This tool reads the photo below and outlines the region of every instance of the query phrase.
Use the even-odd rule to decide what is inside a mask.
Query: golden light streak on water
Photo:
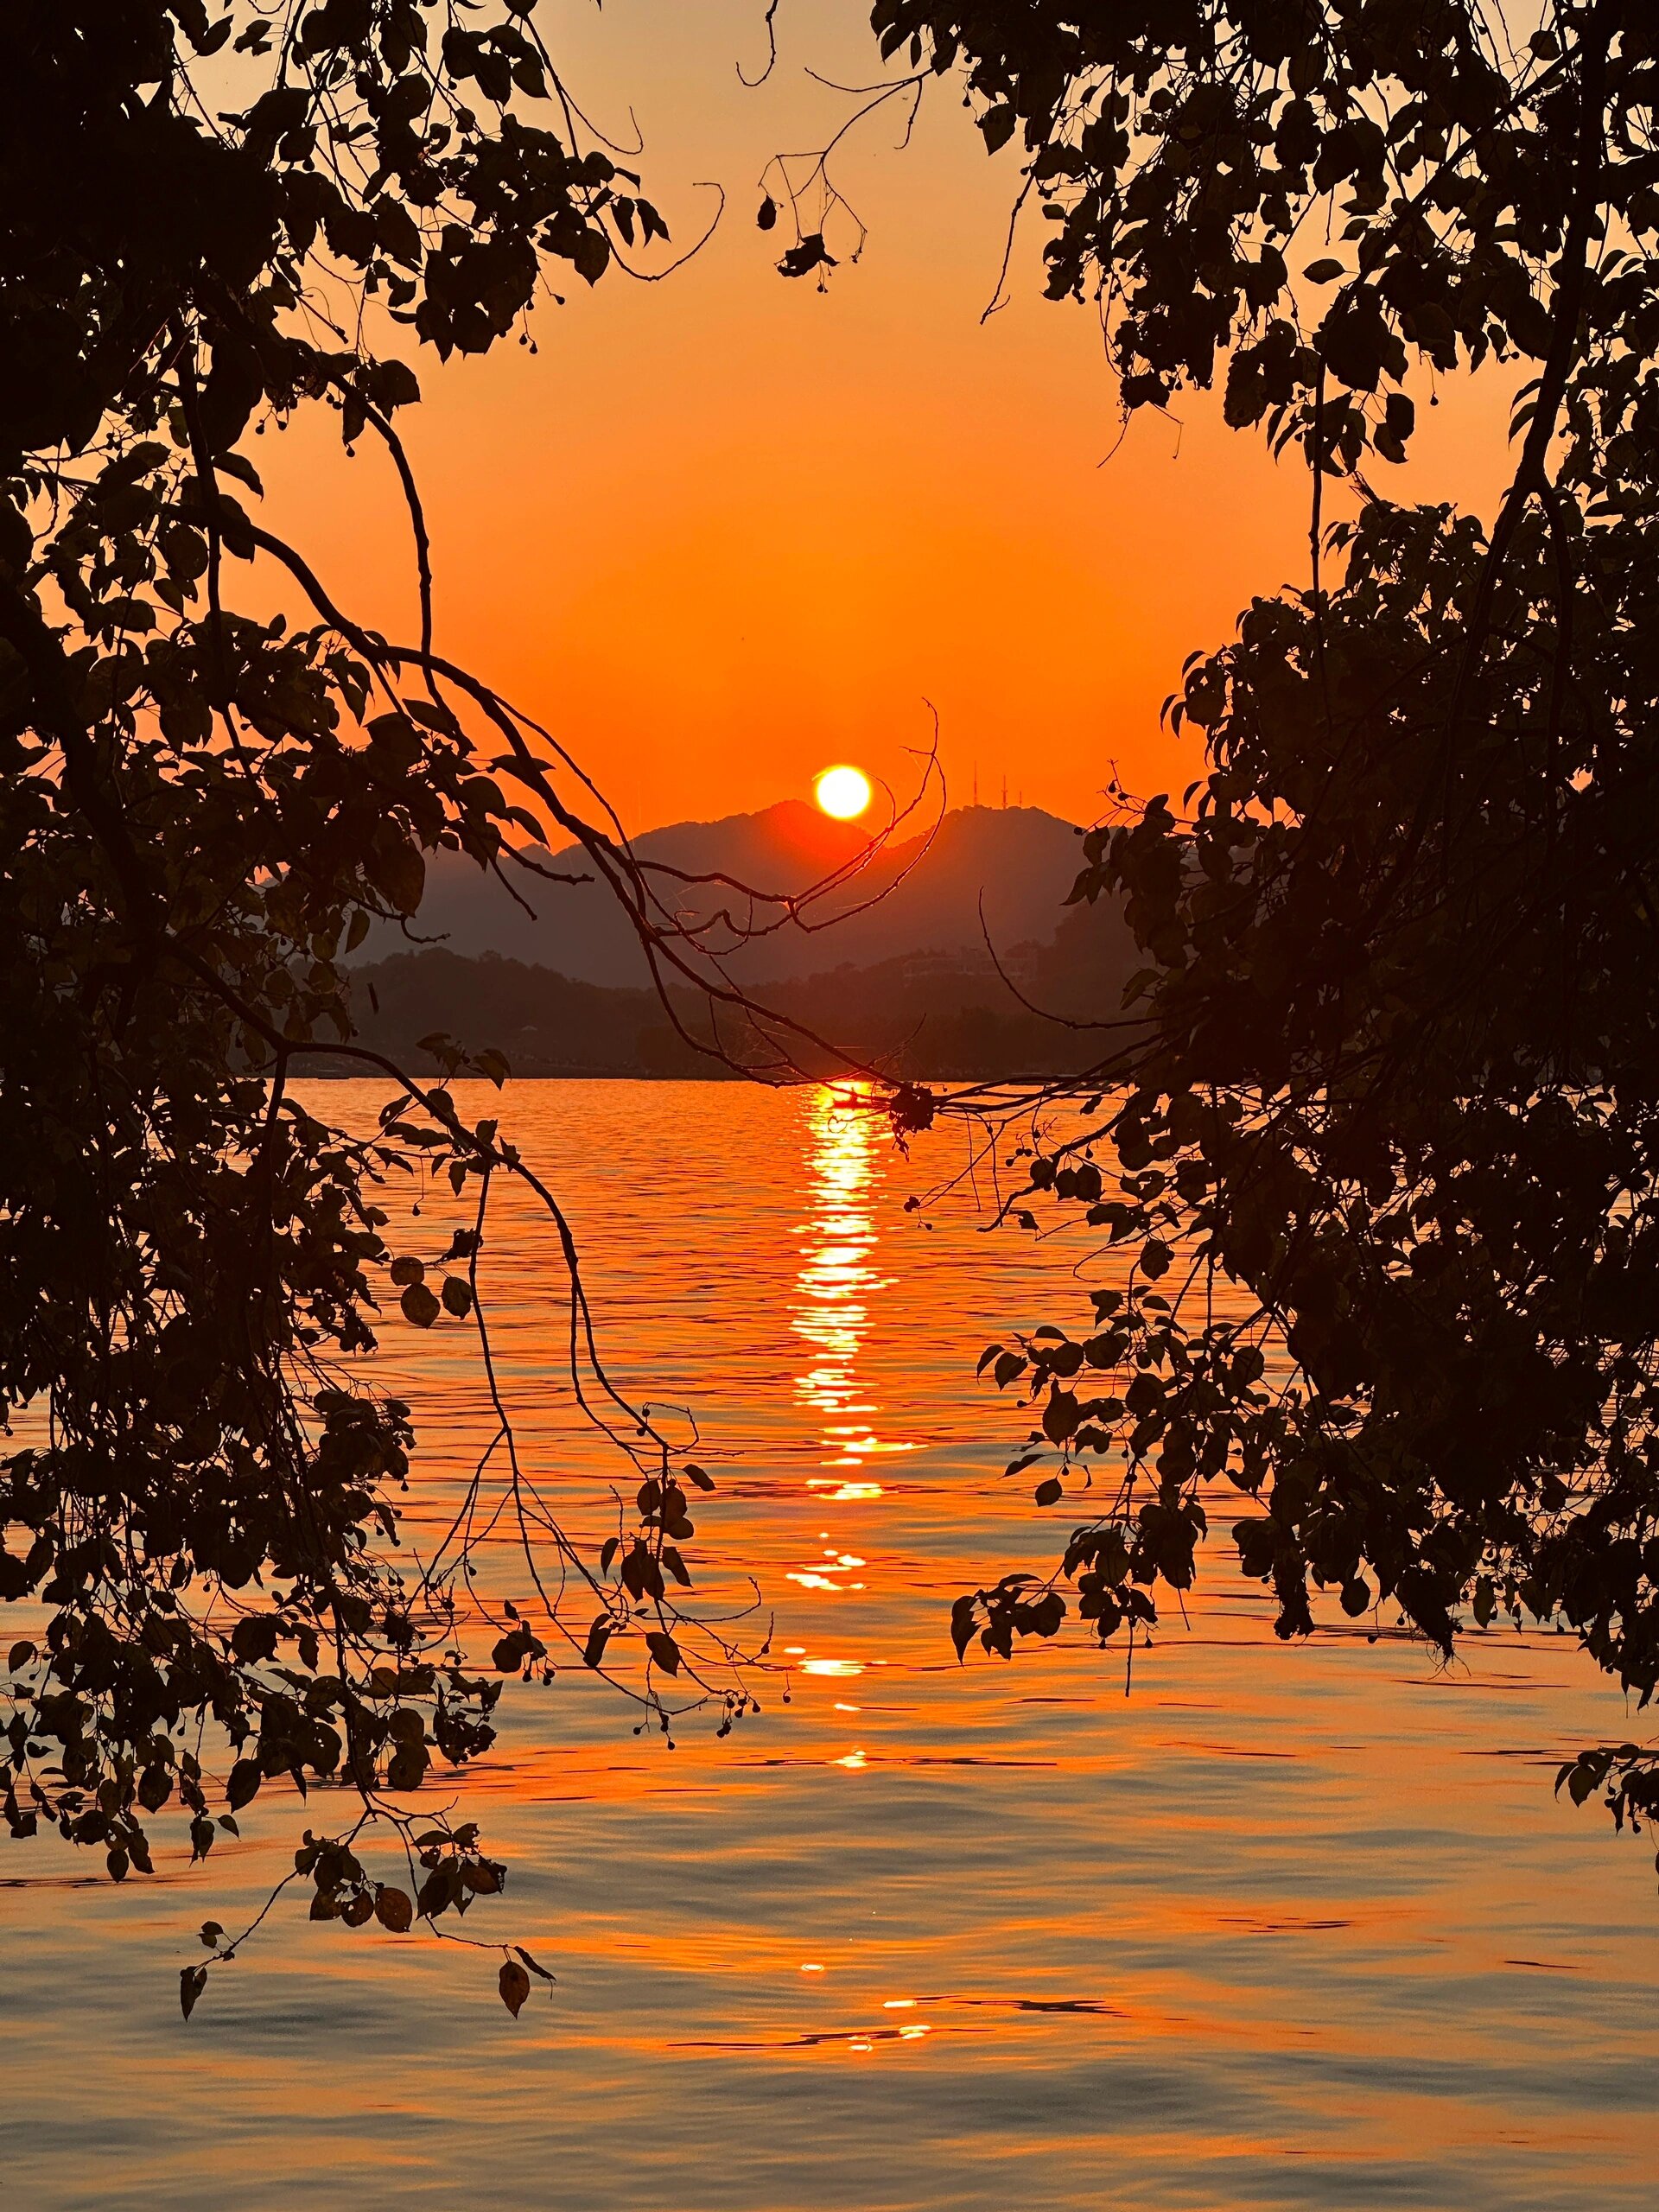
[[[1077,1627],[1009,1666],[950,1651],[949,1600],[1010,1566],[1046,1563],[1068,1525],[1003,1476],[1020,1423],[970,1371],[980,1346],[1014,1321],[1071,1317],[1083,1301],[1065,1239],[986,1238],[965,1210],[941,1209],[924,1232],[901,1201],[940,1172],[944,1140],[924,1140],[906,1166],[871,1118],[811,1090],[766,1096],[723,1085],[544,1084],[477,1098],[553,1176],[582,1240],[607,1347],[640,1395],[694,1409],[717,1491],[698,1503],[691,1561],[711,1604],[756,1573],[778,1615],[764,1713],[724,1741],[690,1720],[671,1754],[578,1669],[505,1692],[501,1745],[479,1770],[429,1792],[475,1815],[512,1864],[507,1895],[470,1916],[467,1933],[524,1942],[560,1979],[512,2024],[498,2004],[489,1955],[308,1923],[284,1910],[183,2026],[175,1979],[208,1915],[231,1924],[289,1864],[296,1830],[339,1820],[340,1803],[262,1796],[205,1869],[168,1849],[157,1882],[111,1890],[52,1842],[0,1857],[5,1970],[0,2155],[19,2212],[284,2212],[298,2198],[328,2212],[510,2198],[537,2212],[996,2212],[1032,2201],[1053,2212],[1650,2212],[1659,2144],[1659,1916],[1650,1853],[1549,1795],[1560,1749],[1639,1727],[1565,1640],[1486,1632],[1446,1671],[1406,1642],[1370,1643],[1338,1613],[1306,1647],[1279,1646],[1260,1593],[1239,1582],[1221,1526],[1189,1612],[1136,1662],[1135,1694]],[[595,1542],[613,1522],[612,1461],[573,1425],[560,1363],[557,1257],[540,1221],[509,1205],[495,1227],[484,1280],[526,1459],[566,1519]],[[423,1434],[407,1535],[423,1543],[452,1505],[488,1418],[464,1332],[388,1327],[381,1371],[413,1400]],[[453,1225],[433,1193],[398,1234],[436,1251]],[[321,1105],[367,1116],[373,1092],[320,1085]],[[490,1568],[524,1594],[506,1552]]]

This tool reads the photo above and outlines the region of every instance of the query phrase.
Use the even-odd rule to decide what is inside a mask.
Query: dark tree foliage
[[[1127,410],[1224,378],[1228,421],[1302,450],[1313,468],[1313,576],[1250,606],[1234,645],[1191,661],[1168,717],[1203,732],[1207,770],[1179,808],[1158,796],[1091,832],[1076,897],[1122,896],[1146,957],[1122,1044],[1081,1079],[1082,1130],[1031,1150],[1029,1187],[1076,1204],[1133,1259],[1126,1291],[1101,1294],[1086,1337],[1047,1326],[986,1354],[1000,1384],[1027,1387],[1060,1462],[1037,1495],[1056,1503],[1103,1460],[1113,1506],[1075,1529],[1053,1584],[1014,1576],[958,1604],[957,1646],[1054,1630],[1068,1576],[1103,1639],[1154,1620],[1158,1591],[1190,1586],[1209,1486],[1230,1482],[1251,1504],[1234,1530],[1246,1572],[1273,1586],[1283,1636],[1308,1631],[1315,1587],[1362,1618],[1386,1602],[1446,1651],[1468,1618],[1564,1624],[1642,1705],[1659,1684],[1659,13],[1643,0],[1552,0],[1519,30],[1480,0],[989,0],[973,7],[880,0],[873,18],[887,54],[906,48],[918,77],[963,72],[988,148],[1016,143],[1043,219],[1050,295],[1096,300]],[[1377,470],[1405,458],[1420,397],[1442,376],[1496,361],[1516,385],[1515,476],[1489,528],[1450,509],[1389,500]],[[1634,1745],[1607,1745],[1562,1770],[1579,1800],[1605,1784],[1619,1816],[1659,1814],[1659,1768]],[[1319,486],[1336,475],[1357,493],[1357,519],[1325,531]]]
[[[419,395],[404,353],[486,351],[571,272],[591,283],[666,226],[569,102],[524,1],[326,0],[264,13],[248,0],[11,0],[0,15],[0,1410],[14,1426],[0,1469],[0,1591],[19,1624],[0,1683],[0,1809],[14,1837],[48,1823],[103,1855],[113,1877],[150,1868],[153,1821],[177,1813],[198,1858],[272,1777],[352,1784],[354,1824],[306,1838],[296,1862],[318,1916],[400,1929],[460,1911],[502,1882],[472,1826],[419,1821],[405,1805],[435,1762],[463,1763],[489,1744],[503,1674],[546,1672],[562,1638],[588,1667],[620,1670],[658,1720],[714,1688],[728,1726],[747,1706],[733,1646],[677,1609],[690,1490],[709,1482],[606,1382],[557,1203],[491,1120],[466,1121],[451,1090],[353,1047],[342,961],[376,918],[411,916],[439,845],[493,868],[556,825],[618,893],[658,968],[719,1007],[726,992],[581,775],[546,734],[434,650],[428,538],[396,419]],[[505,1408],[486,1463],[524,1535],[535,1618],[502,1607],[486,1635],[454,1598],[466,1529],[417,1573],[399,1573],[391,1548],[413,1440],[407,1406],[374,1393],[357,1365],[388,1306],[415,1327],[476,1328],[493,1391],[478,1271],[493,1182],[518,1177],[554,1216],[570,1269],[570,1359],[577,1395],[638,1463],[636,1507],[591,1561],[562,1536],[518,1462]],[[344,440],[380,448],[408,498],[419,634],[399,644],[359,626],[298,550],[260,519],[256,437],[306,410],[333,409]],[[393,1092],[377,1129],[348,1135],[294,1096],[289,1063],[315,1045],[342,1046]],[[391,1207],[416,1168],[476,1210],[445,1251],[393,1251]],[[247,613],[256,555],[283,567],[309,612],[301,628]],[[398,1827],[417,1894],[378,1882],[353,1847],[366,1821]],[[437,1044],[451,1067],[500,1078],[503,1064]],[[531,1968],[509,1958],[501,1994],[516,2012]]]

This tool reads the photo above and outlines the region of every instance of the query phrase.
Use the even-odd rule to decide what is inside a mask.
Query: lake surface
[[[706,1713],[679,1724],[671,1751],[614,1692],[563,1664],[552,1685],[508,1685],[497,1753],[431,1798],[478,1819],[512,1866],[508,1892],[468,1916],[467,1933],[523,1942],[559,1979],[512,2022],[494,1993],[497,1954],[309,1923],[287,1898],[184,2024],[176,1992],[200,1921],[256,1910],[307,1821],[333,1823],[336,1803],[266,1793],[206,1866],[188,1870],[168,1831],[155,1880],[116,1891],[52,1840],[3,1848],[0,2167],[9,2209],[524,2206],[572,2212],[1000,2212],[1014,2206],[1647,2212],[1659,2192],[1659,1909],[1651,1846],[1551,1797],[1555,1761],[1581,1742],[1648,1731],[1566,1640],[1489,1631],[1445,1671],[1421,1647],[1335,1619],[1308,1644],[1279,1646],[1262,1594],[1238,1577],[1223,1507],[1197,1599],[1125,1672],[1072,1622],[1054,1643],[957,1667],[946,1633],[952,1596],[1059,1548],[1071,1510],[1039,1514],[1026,1477],[1003,1476],[1026,1424],[971,1372],[980,1346],[1011,1325],[1087,1319],[1084,1289],[1112,1278],[1077,1243],[986,1233],[969,1192],[902,1210],[963,1162],[960,1130],[894,1152],[879,1124],[816,1090],[618,1084],[508,1086],[502,1124],[549,1173],[576,1227],[607,1353],[641,1398],[693,1408],[718,1492],[698,1502],[693,1557],[715,1599],[753,1571],[776,1618],[772,1653],[791,1674],[756,1678],[763,1710],[722,1742]],[[548,1226],[511,1200],[497,1219],[483,1281],[527,1465],[570,1527],[596,1539],[614,1522],[615,1458],[575,1420],[562,1376],[563,1278]],[[425,1543],[490,1433],[467,1335],[391,1324],[380,1368],[413,1398],[423,1434],[408,1533]],[[456,1213],[430,1192],[404,1243],[435,1253]],[[358,1084],[315,1087],[322,1108],[361,1121],[378,1095]],[[527,1594],[505,1541],[487,1571]]]

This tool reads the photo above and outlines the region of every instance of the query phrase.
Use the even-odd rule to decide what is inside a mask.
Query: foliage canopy
[[[734,1646],[678,1609],[691,1491],[709,1480],[610,1387],[595,1349],[569,1234],[553,1196],[490,1120],[467,1122],[453,1094],[353,1046],[341,963],[377,918],[407,919],[421,901],[426,855],[442,845],[499,871],[556,824],[623,901],[659,975],[733,999],[673,919],[673,901],[552,738],[433,649],[430,552],[396,418],[419,394],[406,354],[485,352],[572,273],[590,284],[667,236],[665,222],[569,99],[524,0],[441,10],[408,0],[326,0],[270,14],[246,0],[18,0],[0,28],[0,836],[8,860],[0,894],[0,1413],[22,1421],[0,1464],[0,1592],[24,1623],[0,1679],[0,1812],[16,1837],[50,1822],[123,1875],[150,1867],[153,1820],[179,1808],[199,1858],[270,1777],[350,1783],[359,1816],[343,1835],[308,1835],[296,1860],[317,1916],[407,1929],[500,1888],[474,1827],[416,1821],[404,1806],[435,1761],[462,1763],[489,1744],[502,1674],[550,1670],[554,1646],[629,1681],[657,1721],[713,1692],[727,1727],[747,1706]],[[496,1611],[492,1669],[468,1662],[464,1532],[408,1575],[391,1551],[413,1439],[407,1406],[367,1388],[356,1364],[389,1306],[415,1327],[474,1327],[494,1393],[479,1274],[493,1182],[520,1179],[553,1217],[570,1272],[569,1367],[577,1397],[637,1464],[633,1511],[591,1560],[562,1535],[519,1464],[505,1408],[493,1446],[538,1595],[536,1619]],[[302,553],[260,518],[255,438],[305,410],[333,410],[346,444],[378,444],[407,497],[420,620],[403,644],[354,622]],[[393,1090],[378,1128],[348,1135],[296,1099],[288,1078],[296,1052],[335,1043]],[[393,1250],[391,1189],[410,1175],[443,1179],[477,1211],[443,1253]],[[417,1895],[373,1879],[353,1842],[378,1817],[402,1831]],[[299,628],[264,614],[276,570],[308,612]],[[501,1995],[516,2012],[531,1968],[509,1956]],[[448,1052],[451,1067],[500,1079],[505,1063]],[[213,1959],[236,1945],[210,1923]],[[185,1974],[188,2012],[207,1965]]]
[[[1283,1636],[1308,1631],[1315,1587],[1363,1618],[1384,1599],[1446,1650],[1469,1617],[1563,1623],[1643,1705],[1659,1685],[1659,1064],[1653,857],[1659,832],[1659,16],[1636,0],[1553,0],[1529,39],[1477,0],[1152,0],[1113,6],[878,0],[876,29],[919,73],[964,73],[988,147],[1016,143],[1044,218],[1050,295],[1096,300],[1128,411],[1224,378],[1227,420],[1302,450],[1313,472],[1310,578],[1251,605],[1232,644],[1191,660],[1167,715],[1203,732],[1207,768],[1179,807],[1157,796],[1091,832],[1076,897],[1121,896],[1146,957],[1118,1043],[1082,1077],[1082,1131],[1033,1147],[1028,1189],[1074,1203],[1134,1260],[1125,1294],[1102,1293],[1086,1337],[1048,1325],[986,1354],[1000,1384],[1028,1387],[1059,1464],[1038,1496],[1056,1503],[1103,1454],[1123,1472],[1112,1510],[1075,1529],[1053,1583],[1014,1576],[958,1604],[957,1647],[1053,1631],[1068,1576],[1103,1639],[1155,1619],[1157,1590],[1188,1587],[1214,1484],[1255,1502],[1234,1530],[1246,1571],[1273,1586]],[[1405,460],[1420,398],[1443,378],[1495,362],[1513,380],[1516,470],[1492,523],[1388,497],[1377,470]],[[1628,1745],[1598,1748],[1563,1772],[1579,1799],[1605,1783],[1619,1816],[1659,1812],[1659,1769]],[[1356,494],[1353,519],[1323,526],[1322,486],[1335,476]]]

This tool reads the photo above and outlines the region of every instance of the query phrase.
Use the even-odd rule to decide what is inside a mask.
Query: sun
[[[870,804],[873,793],[869,779],[860,769],[844,764],[826,768],[815,779],[814,793],[819,809],[836,820],[852,820],[863,814]]]

